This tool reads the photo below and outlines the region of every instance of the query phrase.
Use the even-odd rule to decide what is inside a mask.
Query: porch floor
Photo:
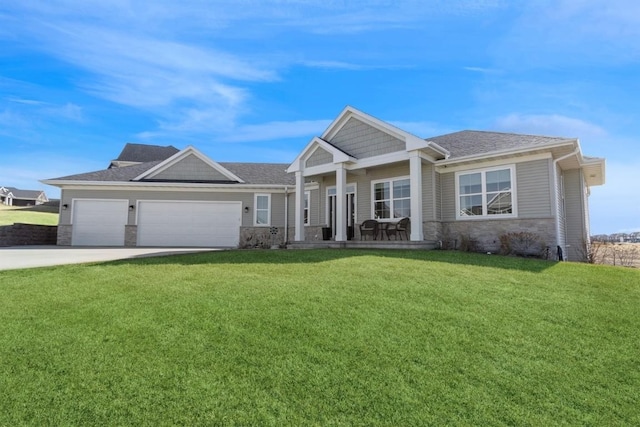
[[[360,240],[338,241],[328,240],[326,241],[300,241],[287,244],[287,249],[307,249],[330,248],[342,248],[365,249],[412,249],[429,250],[436,249],[439,244],[435,241],[410,241],[394,240],[390,241],[386,240]]]

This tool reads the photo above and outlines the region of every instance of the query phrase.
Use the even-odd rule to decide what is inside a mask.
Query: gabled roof
[[[118,157],[115,161],[130,162],[135,162],[142,163],[160,160],[164,160],[181,151],[172,146],[166,146],[150,145],[134,143],[127,143]]]
[[[224,162],[219,164],[241,178],[245,184],[272,185],[295,185],[294,177],[286,172],[288,164],[280,163],[276,164],[272,163],[239,163],[241,162],[228,163]],[[161,163],[161,161],[155,161],[117,168],[113,168],[51,179],[46,181],[93,182],[134,182],[134,178],[152,169]]]
[[[181,161],[189,156],[194,156],[199,159],[205,164],[223,176],[226,177],[229,182],[236,182],[243,183],[244,181],[236,175],[208,157],[193,147],[190,146],[166,159],[150,169],[142,173],[133,179],[135,181],[150,180],[160,173],[177,164]]]
[[[449,159],[493,153],[524,148],[575,142],[575,138],[552,137],[483,131],[464,130],[459,132],[428,138],[425,140],[433,142],[442,147],[451,153]]]
[[[379,130],[395,137],[406,142],[406,150],[424,149],[430,153],[434,158],[446,158],[449,154],[447,150],[435,143],[433,143],[429,140],[424,140],[409,132],[408,132],[348,105],[343,110],[340,114],[327,128],[321,136],[321,139],[328,141],[332,139],[349,120],[353,117]]]
[[[127,166],[107,169],[55,178],[47,180],[45,181],[85,181],[108,182],[124,182],[131,181],[136,177],[162,162],[160,161],[154,161]]]
[[[178,165],[183,159],[193,156],[200,160],[203,167],[210,167],[223,176],[224,180],[209,183],[232,184],[277,185],[295,185],[295,177],[287,173],[288,164],[280,163],[215,162],[193,147],[188,147],[183,150],[178,150],[168,157],[164,159],[139,163],[134,162],[118,167],[111,167],[107,169],[55,178],[43,181],[48,184],[55,185],[60,185],[73,182],[78,183],[90,183],[155,182],[154,177],[173,166]],[[126,144],[130,153],[136,150],[140,153],[146,150],[139,144]],[[187,181],[181,182],[208,183],[201,181]],[[168,147],[173,150],[165,150],[164,154],[173,151],[174,147]],[[150,153],[154,151],[157,146],[151,146]],[[154,152],[162,154],[162,149]],[[138,161],[142,157],[135,157]],[[123,157],[130,159],[134,157]]]

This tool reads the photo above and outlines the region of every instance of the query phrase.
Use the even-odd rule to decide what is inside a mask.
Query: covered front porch
[[[293,162],[287,171],[295,174],[294,233],[294,244],[311,242],[338,248],[342,242],[350,246],[387,244],[393,247],[411,242],[422,244],[426,241],[435,240],[435,236],[429,234],[425,236],[424,222],[436,221],[436,193],[435,161],[448,157],[448,152],[436,144],[419,138],[348,106],[320,137],[314,137]],[[360,225],[369,220],[376,220],[380,225],[380,239],[373,239],[368,243],[361,243]],[[402,236],[404,243],[387,240],[386,227],[404,218],[409,222]],[[329,243],[321,229],[330,229]],[[401,233],[395,233],[397,239]]]

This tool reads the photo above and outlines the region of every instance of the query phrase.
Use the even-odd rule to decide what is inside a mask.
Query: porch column
[[[346,215],[346,170],[343,163],[338,163],[336,171],[336,226],[335,241],[347,241]]]
[[[415,150],[410,152],[410,190],[411,224],[411,228],[410,241],[420,241],[424,240],[423,227],[422,194],[422,160],[419,151]]]
[[[296,183],[295,198],[295,212],[294,216],[295,226],[295,233],[294,237],[295,241],[304,241],[305,237],[304,232],[304,195],[305,191],[304,186],[304,179],[302,171],[296,171],[295,174]]]

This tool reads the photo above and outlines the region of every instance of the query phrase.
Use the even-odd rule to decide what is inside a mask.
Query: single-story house
[[[8,187],[0,186],[0,203],[10,206],[32,206],[44,204],[49,201],[44,191],[36,190],[23,190],[13,187]]]
[[[583,156],[578,139],[467,130],[424,139],[348,106],[339,115],[320,136],[314,137],[290,164],[216,162],[193,147],[182,149],[128,143],[121,155],[104,170],[42,181],[62,188],[58,245],[169,246],[210,246],[247,247],[321,240],[326,237],[338,242],[361,239],[359,227],[368,218],[388,226],[403,218],[410,218],[406,236],[412,242],[433,242],[470,237],[485,251],[498,251],[501,237],[505,233],[526,231],[534,235],[555,254],[558,246],[569,260],[583,259],[589,239],[588,195],[590,186],[605,184],[605,159]]]

